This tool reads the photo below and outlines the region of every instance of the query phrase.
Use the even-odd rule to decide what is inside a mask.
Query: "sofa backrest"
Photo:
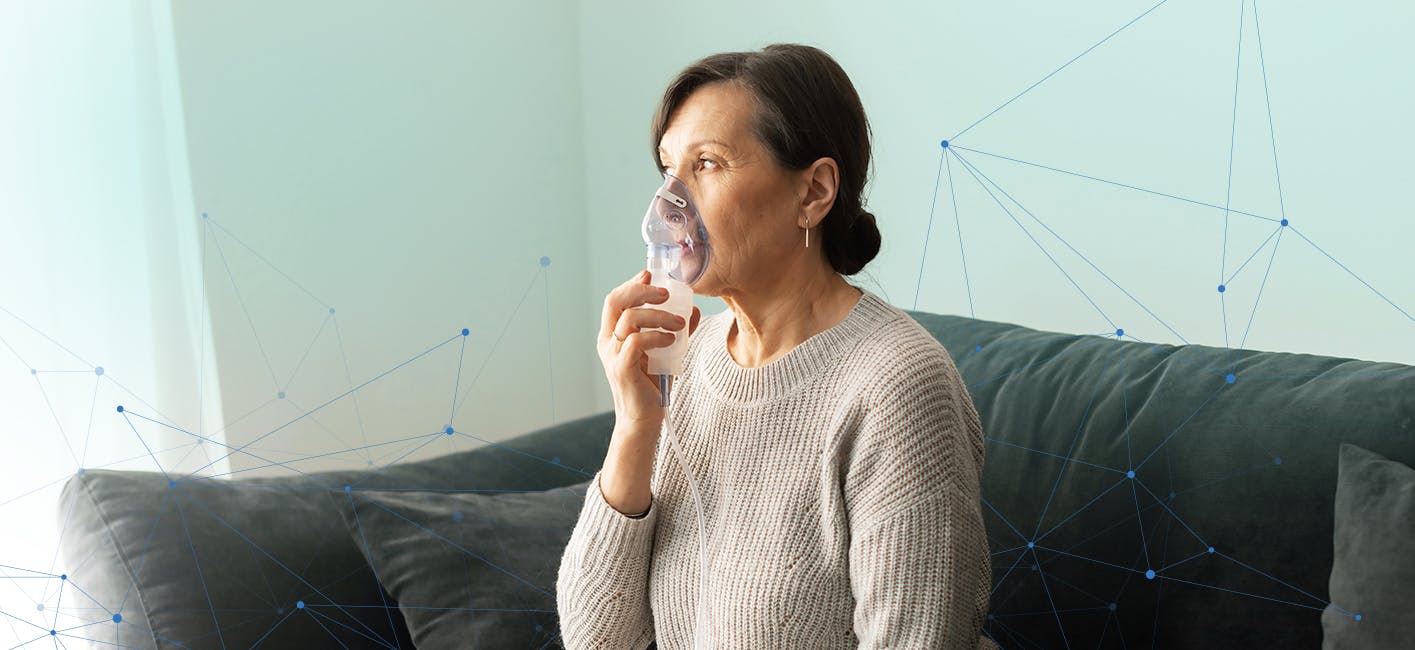
[[[1346,441],[1407,464],[1415,464],[1415,367],[1312,355],[1149,344],[1108,336],[1062,334],[955,316],[912,313],[950,352],[980,413],[986,438],[983,483],[984,512],[994,559],[991,633],[1005,647],[1319,647],[1333,553],[1333,513],[1339,444]]]

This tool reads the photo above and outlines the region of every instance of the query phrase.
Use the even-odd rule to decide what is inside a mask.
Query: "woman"
[[[649,306],[667,299],[642,273],[614,289],[605,298],[598,350],[612,389],[616,421],[605,462],[591,483],[556,583],[562,632],[567,648],[644,648],[654,640],[665,650],[710,646],[728,648],[993,648],[981,632],[991,589],[990,560],[981,514],[979,484],[984,458],[980,421],[948,352],[907,314],[846,281],[877,254],[881,239],[873,218],[860,204],[870,158],[869,127],[857,94],[843,70],[825,52],[804,45],[771,45],[758,52],[715,54],[690,65],[669,86],[654,118],[652,138],[659,169],[684,181],[700,213],[712,245],[712,260],[693,291],[722,298],[730,309],[703,321],[696,307],[689,321]],[[659,384],[644,371],[647,349],[667,346],[685,331],[690,336],[685,370],[673,388],[671,408],[659,407]],[[680,455],[666,454],[661,435],[666,420]],[[706,539],[699,539],[699,501]]]

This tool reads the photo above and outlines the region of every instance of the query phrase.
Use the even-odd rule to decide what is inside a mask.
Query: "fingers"
[[[688,331],[690,336],[696,331],[701,319],[701,312],[698,307],[694,306],[692,310],[691,319]]]
[[[667,291],[648,284],[651,276],[646,269],[614,289],[605,298],[603,307],[600,340],[606,339],[610,336],[624,311],[643,304],[657,304],[666,301],[668,297]],[[627,333],[622,331],[618,333],[621,338]]]
[[[684,319],[670,312],[652,308],[628,309],[622,312],[612,332],[615,339],[626,340],[628,335],[645,328],[659,328],[674,331],[680,330],[688,324]]]
[[[649,349],[666,347],[672,344],[676,338],[674,333],[650,330],[648,331],[636,331],[627,336],[619,351],[619,355],[614,363],[619,374],[625,377],[633,377],[637,374],[641,374],[642,365],[646,358],[646,353]]]

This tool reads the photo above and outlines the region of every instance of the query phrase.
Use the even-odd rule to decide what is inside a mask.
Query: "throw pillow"
[[[1408,648],[1415,637],[1415,470],[1352,444],[1341,444],[1335,502],[1334,561],[1329,584],[1331,602],[1322,613],[1324,650],[1352,648],[1371,649]]]
[[[352,491],[353,508],[345,512],[347,528],[386,591],[393,597],[418,649],[461,648],[560,648],[558,618],[554,591],[560,559],[576,524],[589,482],[575,485],[536,492],[458,493],[423,491]]]

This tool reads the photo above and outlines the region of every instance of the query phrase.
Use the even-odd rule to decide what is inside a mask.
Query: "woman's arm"
[[[980,502],[983,445],[981,424],[965,387],[949,359],[941,354],[915,359],[877,386],[850,450],[843,487],[850,528],[849,572],[855,602],[854,627],[862,649],[905,647],[932,648],[992,648],[993,643],[980,635],[991,593],[991,562]]]
[[[596,648],[642,650],[655,638],[648,600],[648,577],[656,520],[649,489],[657,433],[615,429],[605,463],[589,486],[579,520],[563,555],[557,580],[556,596],[563,642],[567,649]],[[645,511],[649,512],[639,519],[624,514]]]

